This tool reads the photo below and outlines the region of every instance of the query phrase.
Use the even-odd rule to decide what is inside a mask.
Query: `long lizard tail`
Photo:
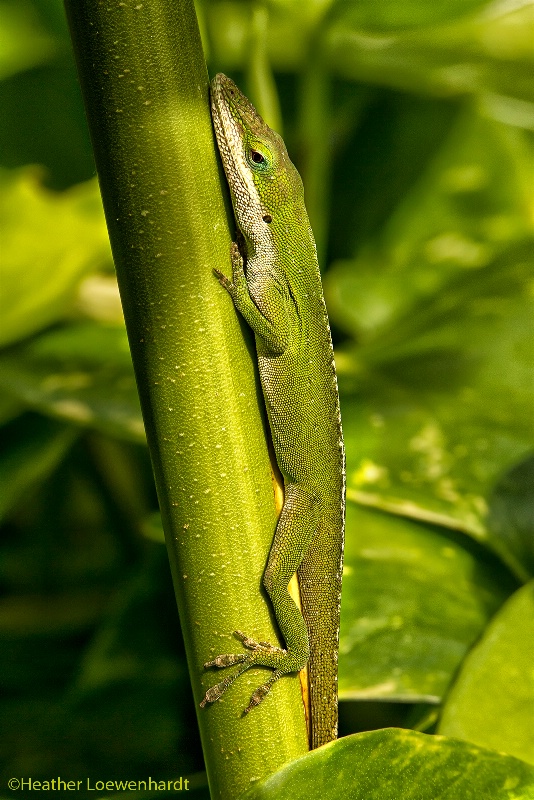
[[[317,537],[298,570],[303,615],[310,635],[310,657],[308,667],[311,714],[311,748],[314,749],[337,738],[338,710],[337,695],[338,652],[343,545],[339,521],[332,525],[325,525],[323,531]]]

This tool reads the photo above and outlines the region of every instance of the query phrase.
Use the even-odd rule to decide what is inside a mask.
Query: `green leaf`
[[[466,659],[444,707],[439,729],[441,733],[505,752],[534,764],[534,582],[531,582],[514,594],[494,618],[481,640]]]
[[[530,3],[514,4],[456,0],[452,3],[442,2],[430,4],[420,0],[407,3],[340,3],[341,10],[327,34],[328,54],[332,68],[336,73],[354,80],[376,83],[422,93],[426,92],[442,95],[473,93],[510,100],[527,107],[522,112],[523,121],[531,128],[534,123],[534,82],[531,77],[534,58],[532,16]],[[513,106],[508,111],[508,117],[514,114]]]
[[[368,510],[348,502],[339,657],[339,690],[341,699],[385,699],[412,702],[439,702],[469,648],[484,630],[490,618],[515,587],[499,564],[461,546],[462,542],[436,528],[387,514]]]
[[[3,0],[0,4],[0,80],[20,71],[34,67],[50,59],[57,51],[57,44],[51,36],[42,28],[31,4],[22,0]]]
[[[414,336],[406,335],[405,346],[386,348],[369,358],[371,372],[361,375],[361,397],[343,395],[342,406],[347,453],[348,497],[358,502],[462,530],[490,544],[523,580],[529,575],[529,562],[521,563],[521,552],[514,553],[512,541],[487,529],[488,503],[498,477],[531,452],[532,432],[530,359],[532,321],[531,300],[526,294],[513,296],[515,278],[529,270],[527,252],[515,252],[508,261],[497,262],[479,283],[472,279],[455,298],[451,291],[435,302],[435,327],[417,337],[417,316],[413,317]],[[453,307],[449,315],[444,307],[448,302]],[[432,313],[429,305],[423,314]]]
[[[10,509],[25,496],[29,496],[32,488],[47,477],[57,466],[63,458],[76,437],[76,430],[56,421],[37,416],[24,416],[3,428],[3,445],[0,454],[0,518],[3,518]]]
[[[246,794],[246,800],[305,800],[318,796],[323,800],[339,800],[340,795],[349,800],[456,800],[527,800],[534,796],[534,769],[517,759],[451,739],[398,729],[385,729],[350,736],[314,751],[290,763]]]
[[[121,326],[104,326],[92,323],[85,323],[54,330],[0,354],[0,387],[25,404],[44,413],[84,426],[93,427],[115,437],[144,442],[144,430],[125,329]]]
[[[357,250],[354,261],[335,262],[325,279],[329,311],[336,323],[365,343],[374,342],[380,334],[396,341],[413,333],[412,317],[414,310],[424,310],[427,300],[445,294],[442,302],[451,303],[446,292],[455,280],[471,276],[473,287],[485,280],[484,273],[499,255],[506,254],[517,243],[532,237],[534,227],[531,212],[531,158],[528,139],[521,133],[480,118],[470,108],[459,116],[438,151],[433,153],[418,181],[404,195],[377,238]],[[400,120],[401,125],[425,124],[425,117],[412,119],[406,116]],[[523,285],[528,286],[529,273],[525,266]],[[411,146],[421,147],[421,141],[410,139]],[[397,325],[404,320],[405,324],[401,333]]]
[[[492,537],[501,541],[509,553],[516,558],[518,571],[521,565],[530,574],[534,574],[534,538],[532,534],[534,530],[534,497],[531,490],[534,485],[534,457],[531,456],[524,461],[516,465],[499,480],[490,499],[488,526]]]
[[[64,317],[72,302],[77,285],[84,274],[111,261],[111,257],[98,186],[96,178],[62,193],[51,192],[40,184],[40,172],[35,167],[12,172],[0,171],[1,196],[0,211],[0,223],[3,238],[2,293],[0,297],[0,315],[2,319],[0,346],[14,342]]]
[[[21,406],[14,398],[8,395],[2,395],[0,398],[0,425],[3,425],[17,417],[24,409]]]
[[[433,25],[461,17],[487,5],[487,0],[439,0],[430,4],[422,0],[411,0],[401,3],[396,0],[382,0],[378,6],[374,0],[359,0],[357,4],[350,0],[337,0],[334,7],[343,13],[343,21],[349,23],[353,27],[365,28],[376,32],[399,29],[403,30],[407,29]]]
[[[347,450],[347,497],[357,503],[382,509],[417,520],[422,520],[465,532],[491,546],[522,581],[529,577],[530,561],[522,558],[522,551],[515,552],[512,537],[503,537],[487,526],[488,502],[495,482],[508,466],[522,458],[531,450],[527,431],[518,431],[515,424],[499,425],[499,407],[494,393],[488,392],[489,403],[484,412],[473,402],[462,404],[462,391],[451,396],[446,393],[436,399],[416,390],[403,390],[393,382],[378,383],[368,376],[365,396],[361,398],[342,396],[344,434]],[[502,412],[506,412],[504,392],[501,394]],[[515,423],[521,423],[521,417],[516,417]]]

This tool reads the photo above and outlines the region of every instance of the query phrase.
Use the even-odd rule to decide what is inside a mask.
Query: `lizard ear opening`
[[[272,221],[272,216],[267,214],[263,216],[263,221],[268,224],[270,224]]]

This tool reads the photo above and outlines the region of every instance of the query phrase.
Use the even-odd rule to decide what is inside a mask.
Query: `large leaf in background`
[[[488,0],[438,0],[432,3],[426,3],[422,0],[410,0],[400,4],[398,0],[382,0],[378,6],[374,0],[334,0],[332,6],[336,14],[342,14],[344,20],[351,23],[352,27],[372,30],[378,33],[382,31],[395,31],[409,29],[417,29],[451,21],[472,13],[488,5]]]
[[[142,764],[174,761],[178,772],[184,773],[202,766],[192,760],[192,754],[200,750],[199,742],[195,741],[194,705],[181,638],[178,632],[178,620],[165,548],[153,545],[147,547],[142,562],[129,579],[120,586],[91,642],[84,653],[79,671],[70,690],[73,734],[81,738],[87,725],[92,739],[92,749],[106,765],[106,771],[118,776],[124,767],[126,758],[132,759],[130,748],[135,743],[136,772]],[[118,723],[123,726],[121,735],[117,728]],[[191,739],[187,748],[186,739]]]
[[[532,165],[529,141],[522,133],[482,119],[468,109],[458,119],[439,149],[432,157],[418,181],[403,198],[381,231],[379,240],[359,247],[354,260],[334,263],[325,280],[329,310],[336,323],[365,342],[373,340],[380,333],[395,334],[398,341],[397,322],[407,315],[410,321],[414,309],[447,288],[455,278],[470,273],[476,274],[475,282],[484,281],[484,269],[515,243],[531,236],[534,231],[531,206],[531,183]],[[424,116],[411,123],[426,125]],[[411,146],[419,146],[418,140],[413,140]],[[523,283],[529,283],[525,273]]]
[[[530,297],[514,292],[517,277],[528,273],[527,252],[510,253],[510,264],[501,261],[488,269],[478,286],[462,286],[456,296],[451,290],[433,304],[436,314],[426,333],[419,333],[417,315],[412,319],[414,334],[404,345],[385,347],[381,350],[355,352],[355,358],[368,356],[367,375],[363,370],[358,377],[364,386],[359,397],[344,395],[342,403],[348,458],[348,496],[356,501],[465,531],[490,543],[523,580],[529,575],[530,562],[524,563],[523,547],[515,548],[512,537],[499,537],[497,528],[487,529],[488,501],[497,480],[508,468],[532,451],[532,313]],[[428,305],[421,315],[432,312]]]
[[[489,110],[511,124],[521,123],[528,127],[534,126],[534,83],[532,76],[534,61],[532,8],[531,3],[459,2],[415,0],[409,3],[389,2],[382,3],[342,1],[336,5],[337,12],[326,38],[328,61],[331,69],[342,76],[364,82],[377,83],[402,89],[446,95],[473,93],[487,96]]]
[[[517,560],[529,573],[534,575],[534,496],[533,492],[534,482],[534,456],[530,456],[501,477],[490,499],[488,521],[488,527],[494,537],[498,538],[502,544],[506,544],[507,550],[515,555]]]
[[[385,729],[346,737],[292,762],[246,793],[245,800],[306,800],[319,797],[323,800],[395,800],[519,800],[528,800],[534,796],[534,769],[520,760],[458,741],[399,729]]]
[[[77,434],[76,429],[51,419],[36,416],[14,421],[2,431],[2,448],[0,452],[0,519],[38,483],[46,478],[60,462],[75,439]]]
[[[144,430],[126,333],[123,326],[105,326],[92,323],[69,326],[49,332],[0,354],[0,388],[28,406],[40,411],[83,426],[93,427],[115,437],[144,442]]]
[[[349,502],[347,506],[347,519],[339,661],[339,690],[341,699],[383,699],[413,702],[439,702],[468,649],[484,630],[489,620],[516,585],[494,558],[485,558],[476,547],[465,548],[457,535],[448,535],[436,528],[384,513],[361,508]]]
[[[513,595],[492,621],[483,637],[466,659],[445,704],[439,729],[441,733],[467,740],[473,743],[508,753],[534,764],[534,583],[531,582]]]
[[[5,784],[10,775],[28,774],[37,779],[49,779],[69,764],[70,775],[85,776],[93,783],[104,775],[109,779],[174,778],[202,768],[201,754],[194,719],[194,707],[179,632],[168,561],[164,547],[146,546],[142,563],[132,573],[118,581],[115,575],[89,590],[86,583],[92,568],[80,577],[80,586],[69,591],[11,596],[0,601],[0,684],[3,691],[0,699],[1,757],[1,778]],[[80,792],[83,799],[92,792]]]
[[[35,66],[49,59],[57,50],[57,43],[41,26],[38,18],[32,5],[22,0],[1,0],[0,5],[0,80],[15,73]]]
[[[528,579],[531,566],[521,560],[521,551],[516,554],[513,550],[514,543],[486,528],[487,502],[493,482],[507,462],[520,456],[527,446],[514,442],[505,431],[491,431],[491,420],[473,421],[460,415],[449,420],[447,426],[442,426],[436,411],[425,407],[422,401],[407,393],[400,392],[393,386],[384,386],[381,397],[372,397],[362,402],[355,400],[343,402],[345,442],[347,446],[348,498],[358,503],[382,509],[417,520],[422,520],[465,532],[490,544],[520,579]],[[449,408],[444,401],[441,411],[446,414]]]
[[[61,193],[51,192],[42,186],[39,179],[40,172],[34,167],[12,172],[0,171],[1,196],[0,207],[0,226],[2,230],[2,292],[0,296],[0,346],[14,342],[63,317],[71,304],[79,280],[86,273],[112,261],[97,181],[94,179]]]
[[[497,478],[532,450],[534,427],[532,413],[534,326],[527,194],[523,181],[528,168],[523,139],[498,125],[466,117],[422,179],[394,215],[380,246],[353,262],[340,263],[325,280],[332,320],[351,332],[362,345],[339,354],[338,363],[343,397],[342,406],[347,447],[349,497],[357,501],[456,528],[487,540],[487,503]],[[521,578],[526,579],[530,572],[511,542],[493,531],[490,542]]]

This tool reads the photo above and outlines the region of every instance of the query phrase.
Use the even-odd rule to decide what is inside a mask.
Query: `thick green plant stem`
[[[228,271],[230,242],[229,215],[223,199],[209,112],[208,81],[192,0],[106,0],[67,0],[67,8],[89,123],[155,475],[196,704],[208,687],[223,676],[203,669],[203,663],[221,652],[235,652],[232,630],[241,629],[260,639],[278,639],[261,587],[261,579],[275,527],[276,515],[260,393],[254,370],[254,346],[242,330],[231,301],[212,274],[213,267]],[[308,749],[298,676],[282,680],[259,708],[243,718],[251,693],[265,679],[260,670],[249,671],[219,703],[197,711],[213,798],[237,798],[250,785]]]

